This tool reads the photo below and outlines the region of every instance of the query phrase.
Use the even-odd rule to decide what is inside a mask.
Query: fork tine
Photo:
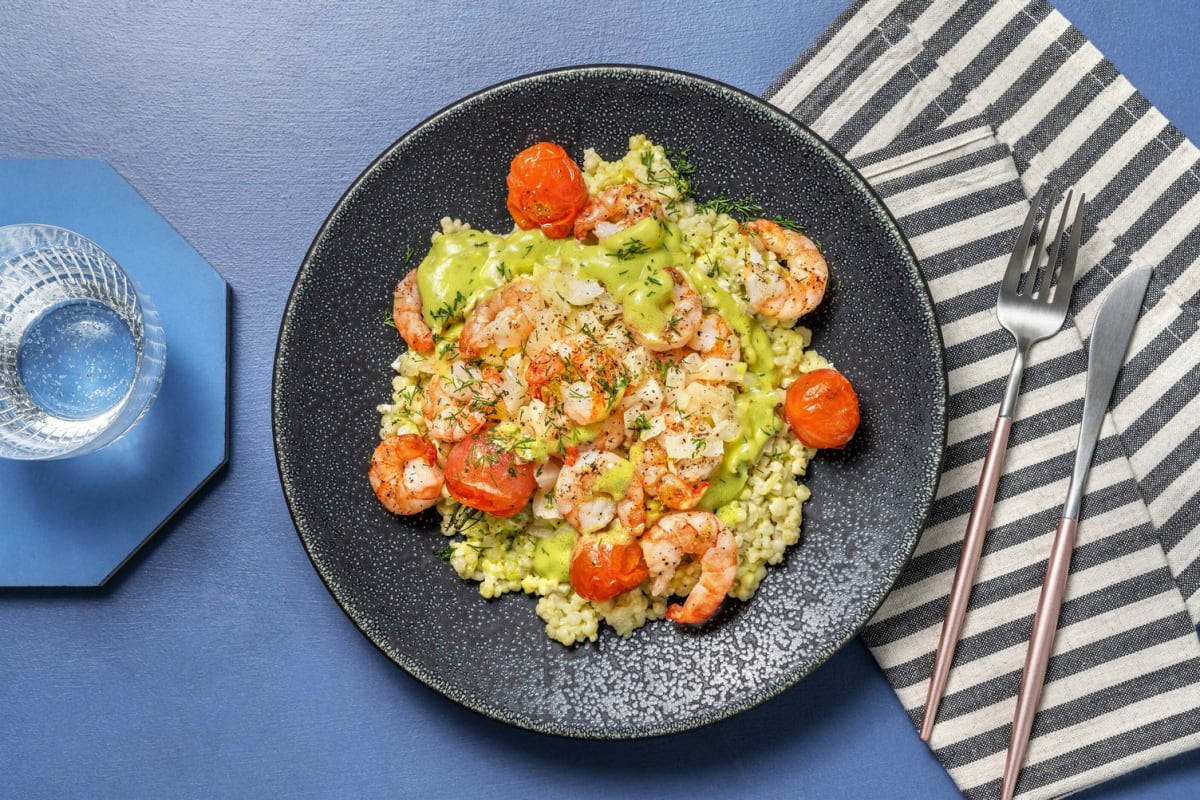
[[[1063,261],[1054,293],[1052,304],[1055,309],[1065,309],[1070,301],[1073,287],[1075,268],[1081,240],[1085,207],[1086,195],[1081,193],[1074,220],[1071,225],[1071,238],[1063,257]],[[1064,210],[1064,221],[1066,216],[1066,210]]]
[[[1015,294],[1018,283],[1026,262],[1026,251],[1036,218],[1037,213],[1045,188],[1044,184],[1030,201],[1030,208],[1014,248],[1004,275],[1000,291],[1003,294]]]
[[[1045,253],[1048,230],[1051,224],[1051,215],[1056,204],[1058,195],[1057,189],[1052,187],[1048,197],[1045,214],[1040,229],[1037,245],[1032,258],[1031,268],[1025,283],[1023,294],[1028,297],[1032,297],[1038,290],[1039,285],[1043,282],[1042,275],[1043,271],[1040,266],[1043,253]]]
[[[1073,189],[1067,195],[1060,216],[1058,228],[1053,241],[1053,247],[1049,255],[1042,283],[1042,295],[1049,298],[1053,278],[1058,265],[1058,260],[1067,218],[1070,214],[1073,195]]]

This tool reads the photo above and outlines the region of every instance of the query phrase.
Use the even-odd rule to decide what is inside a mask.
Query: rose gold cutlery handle
[[[1149,268],[1131,269],[1110,287],[1096,316],[1088,346],[1088,367],[1078,445],[1060,523],[1053,544],[1041,593],[1035,613],[1031,638],[1020,685],[1002,784],[1002,798],[1012,798],[1023,763],[1045,676],[1046,668],[1054,641],[1077,530],[1086,477],[1095,451],[1105,413],[1132,334],[1151,273]]]
[[[935,658],[920,733],[922,741],[929,741],[946,684],[969,601],[991,514],[1028,353],[1032,345],[1057,333],[1064,322],[1073,286],[1075,265],[1082,236],[1083,197],[1077,206],[1070,238],[1060,265],[1058,260],[1074,192],[1067,193],[1051,250],[1046,248],[1057,191],[1051,190],[1042,227],[1030,262],[1028,249],[1046,185],[1035,194],[1009,259],[998,293],[996,312],[999,324],[1013,336],[1015,347],[1014,359],[986,456],[968,522]],[[1048,252],[1048,260],[1042,261],[1042,252]]]
[[[999,416],[995,423],[967,525],[959,561],[949,596],[947,609],[941,632],[930,682],[920,734],[920,740],[928,741],[933,729],[940,701],[943,695],[968,604],[991,515],[997,486],[1001,473],[1012,421],[1011,416]]]
[[[1012,799],[1025,756],[1043,685],[1047,666],[1054,643],[1078,525],[1077,520],[1065,517],[1060,520],[1053,544],[1043,585],[1035,612],[1031,636],[1021,680],[1003,778],[1001,796],[1005,800]]]

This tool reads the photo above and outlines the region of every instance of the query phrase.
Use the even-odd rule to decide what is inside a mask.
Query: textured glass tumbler
[[[145,414],[160,388],[165,359],[165,340],[156,310],[116,262],[94,242],[70,230],[39,224],[0,226],[0,457],[15,459],[55,459],[87,454],[118,440]]]

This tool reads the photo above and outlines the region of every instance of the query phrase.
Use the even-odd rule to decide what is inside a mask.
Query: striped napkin
[[[916,725],[920,721],[939,632],[965,526],[1014,348],[994,316],[998,285],[1033,192],[1043,183],[1088,194],[1089,208],[1070,316],[1058,336],[1034,346],[1017,409],[987,543],[931,747],[967,797],[996,797],[1034,609],[1073,462],[1085,384],[1086,340],[1105,289],[1132,264],[1156,269],[1088,478],[1066,601],[1017,796],[1035,798],[1064,795],[1200,745],[1200,456],[1200,154],[1063,16],[1042,0],[858,0],[766,93],[767,99],[805,122],[853,161],[884,199],[910,240],[931,288],[944,336],[950,383],[948,446],[938,495],[912,563],[862,635]]]

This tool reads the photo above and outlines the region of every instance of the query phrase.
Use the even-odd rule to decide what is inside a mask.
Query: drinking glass
[[[103,249],[79,233],[41,223],[0,226],[0,457],[16,459],[55,459],[89,454],[119,439],[143,417],[160,389],[165,360],[165,340],[156,310],[149,299]]]

